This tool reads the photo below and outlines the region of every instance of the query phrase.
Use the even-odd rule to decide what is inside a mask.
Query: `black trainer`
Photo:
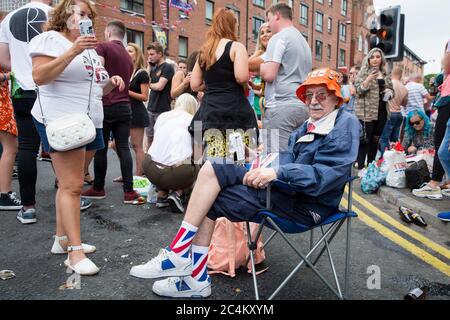
[[[171,208],[173,212],[185,213],[184,212],[184,207],[183,202],[181,198],[178,194],[177,192],[173,192],[168,196],[168,200]]]
[[[159,197],[157,198],[156,207],[159,208],[164,208],[169,207],[170,203],[169,205],[168,198],[163,198]]]
[[[0,197],[0,210],[18,210],[22,209],[22,205],[20,200],[16,198],[16,193],[10,192],[8,193],[2,193]]]

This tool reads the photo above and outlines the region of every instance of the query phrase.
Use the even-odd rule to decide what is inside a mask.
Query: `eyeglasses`
[[[318,93],[314,93],[316,94],[311,93],[307,93],[302,95],[302,99],[306,101],[310,101],[313,99],[314,95],[317,101],[321,102],[327,99],[327,98],[331,95],[326,92],[320,92]]]
[[[409,123],[413,126],[416,126],[421,125],[421,124],[423,120],[420,120],[415,122],[411,122]]]

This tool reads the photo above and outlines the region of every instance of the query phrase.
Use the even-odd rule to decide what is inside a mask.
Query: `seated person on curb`
[[[413,110],[408,113],[406,120],[405,129],[405,133],[403,139],[402,144],[407,154],[417,154],[418,151],[424,149],[434,149],[433,137],[434,137],[433,131],[433,127],[430,120],[423,110]]]
[[[158,256],[143,265],[132,267],[130,275],[141,278],[170,278],[153,283],[153,291],[158,295],[168,297],[208,297],[211,293],[211,281],[207,271],[208,250],[217,217],[225,217],[234,222],[251,221],[258,211],[265,208],[266,186],[276,179],[283,181],[304,191],[293,196],[276,189],[272,190],[273,212],[307,226],[313,226],[319,224],[337,211],[352,165],[356,161],[359,144],[360,126],[356,117],[339,109],[343,102],[337,78],[337,73],[329,69],[321,69],[310,74],[308,78],[297,90],[297,96],[309,107],[310,119],[291,134],[289,142],[290,158],[276,170],[271,168],[257,169],[247,172],[242,166],[205,163],[200,171],[181,227],[170,247],[161,250]]]
[[[158,189],[158,194],[156,206],[159,208],[169,207],[170,202],[177,211],[184,212],[184,207],[181,197],[185,189],[191,188],[198,174],[198,166],[194,165],[192,160],[193,152],[193,142],[192,137],[188,130],[191,121],[198,108],[198,104],[196,99],[192,95],[185,93],[178,97],[175,104],[174,110],[161,114],[156,121],[154,128],[154,140],[143,163],[143,169],[146,176]]]

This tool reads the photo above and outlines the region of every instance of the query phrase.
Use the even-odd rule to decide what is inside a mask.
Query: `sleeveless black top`
[[[210,129],[217,129],[221,130],[228,129],[257,129],[257,122],[255,114],[245,95],[243,86],[237,83],[234,74],[234,65],[230,57],[230,51],[233,41],[229,41],[226,45],[223,54],[210,69],[204,73],[205,85],[205,94],[199,109],[195,115],[189,128],[190,132],[193,133],[195,121],[202,121],[202,131]]]

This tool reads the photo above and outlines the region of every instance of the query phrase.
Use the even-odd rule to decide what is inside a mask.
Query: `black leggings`
[[[21,201],[24,206],[34,206],[36,203],[35,196],[36,192],[37,170],[37,165],[36,160],[40,146],[40,138],[33,121],[31,113],[35,100],[35,98],[24,98],[20,99],[14,99],[12,100],[18,131],[18,141],[19,143],[17,161],[18,159],[18,173]]]
[[[111,106],[105,106],[104,109],[103,135],[105,143],[105,148],[97,151],[94,160],[94,170],[95,174],[94,189],[99,190],[103,190],[105,186],[105,180],[107,168],[107,159],[108,145],[112,131],[114,137],[117,153],[119,157],[122,176],[123,178],[123,188],[124,192],[129,192],[133,191],[133,162],[129,146],[130,127],[131,115],[130,107],[125,105],[115,105]]]
[[[360,144],[357,161],[358,163],[358,169],[364,168],[365,164],[366,157],[367,155],[367,166],[375,160],[377,153],[379,149],[379,144],[382,133],[387,120],[387,114],[386,103],[380,99],[378,109],[378,120],[375,121],[365,122],[367,141],[369,142],[365,144]],[[364,123],[360,119],[361,125],[365,126]]]
[[[436,153],[434,159],[432,178],[433,181],[442,182],[445,172],[438,155],[438,151],[441,145],[444,138],[447,126],[448,119],[450,118],[450,104],[439,108],[438,115],[436,122],[434,136],[434,142]]]

